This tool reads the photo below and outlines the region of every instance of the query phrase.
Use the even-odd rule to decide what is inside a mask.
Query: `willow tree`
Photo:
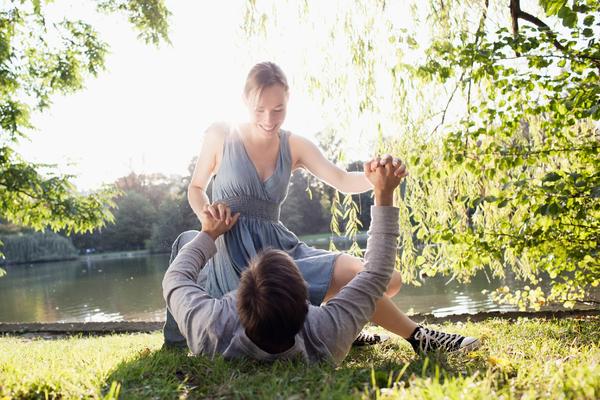
[[[36,164],[26,161],[15,151],[15,144],[34,130],[30,118],[31,112],[42,112],[50,107],[54,95],[71,93],[81,89],[85,79],[95,76],[104,69],[104,62],[109,45],[100,38],[98,33],[90,23],[66,13],[62,18],[51,20],[48,15],[48,6],[57,7],[59,2],[47,0],[7,0],[0,5],[0,220],[41,230],[46,228],[78,232],[90,230],[103,225],[114,218],[110,212],[114,191],[108,187],[86,196],[78,193],[71,182],[73,176],[58,173],[55,166]],[[161,41],[168,41],[167,28],[168,13],[163,0],[97,0],[88,2],[91,9],[100,12],[121,14],[126,17],[138,32],[141,39],[148,43],[157,44]]]
[[[443,272],[465,281],[482,269],[502,278],[508,266],[519,279],[520,287],[503,288],[495,293],[498,299],[536,308],[548,302],[560,302],[569,307],[580,301],[599,304],[593,289],[600,284],[599,242],[600,238],[600,125],[600,3],[590,0],[522,2],[515,0],[457,2],[432,0],[428,4],[361,0],[325,10],[322,5],[304,2],[291,19],[284,5],[258,1],[248,2],[244,30],[249,37],[261,37],[261,42],[285,30],[321,28],[321,39],[313,44],[310,32],[302,37],[306,47],[304,84],[322,101],[332,135],[345,136],[349,129],[371,138],[375,149],[403,154],[411,171],[404,200],[399,203],[405,231],[402,254],[398,261],[405,279],[410,282],[420,268],[430,275]],[[288,45],[303,48],[299,42]]]

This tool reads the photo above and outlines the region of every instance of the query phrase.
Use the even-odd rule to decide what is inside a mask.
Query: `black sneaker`
[[[415,352],[424,354],[438,350],[442,350],[447,352],[464,351],[469,351],[474,350],[480,346],[479,338],[467,337],[457,334],[451,334],[438,331],[424,327],[418,326],[408,340]]]
[[[358,347],[378,344],[385,341],[389,339],[389,336],[384,334],[373,334],[363,330],[359,334],[354,341],[352,345]]]

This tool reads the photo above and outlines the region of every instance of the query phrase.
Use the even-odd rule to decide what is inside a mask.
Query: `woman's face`
[[[247,99],[246,103],[249,109],[250,121],[257,133],[264,135],[270,136],[278,133],[281,126],[285,120],[288,97],[288,93],[283,86],[276,84],[264,88],[260,96],[254,101]]]

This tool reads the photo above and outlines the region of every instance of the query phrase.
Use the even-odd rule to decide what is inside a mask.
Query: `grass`
[[[335,367],[327,365],[306,366],[298,362],[281,362],[266,364],[249,361],[228,362],[221,359],[211,360],[204,357],[188,357],[185,353],[160,349],[162,338],[159,333],[67,338],[55,340],[31,340],[15,337],[0,337],[0,398],[120,398],[124,399],[237,398],[333,399],[340,398],[480,399],[485,398],[526,399],[541,398],[596,399],[600,397],[600,318],[548,320],[521,320],[516,321],[490,320],[482,323],[448,324],[441,327],[446,330],[481,337],[483,344],[480,350],[466,354],[438,354],[425,358],[417,357],[402,339],[390,340],[389,344],[354,350],[342,365]]]

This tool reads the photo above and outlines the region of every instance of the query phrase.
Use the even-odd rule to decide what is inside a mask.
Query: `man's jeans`
[[[168,309],[166,310],[166,320],[163,328],[164,342],[163,347],[168,348],[187,348],[187,343],[185,337],[181,334],[176,322]],[[191,241],[199,232],[195,230],[189,230],[191,231],[186,231],[180,234],[174,242],[172,246],[171,257],[170,255],[169,265],[173,262],[179,251],[183,246]],[[204,274],[200,273],[198,283],[202,284],[206,278]]]

